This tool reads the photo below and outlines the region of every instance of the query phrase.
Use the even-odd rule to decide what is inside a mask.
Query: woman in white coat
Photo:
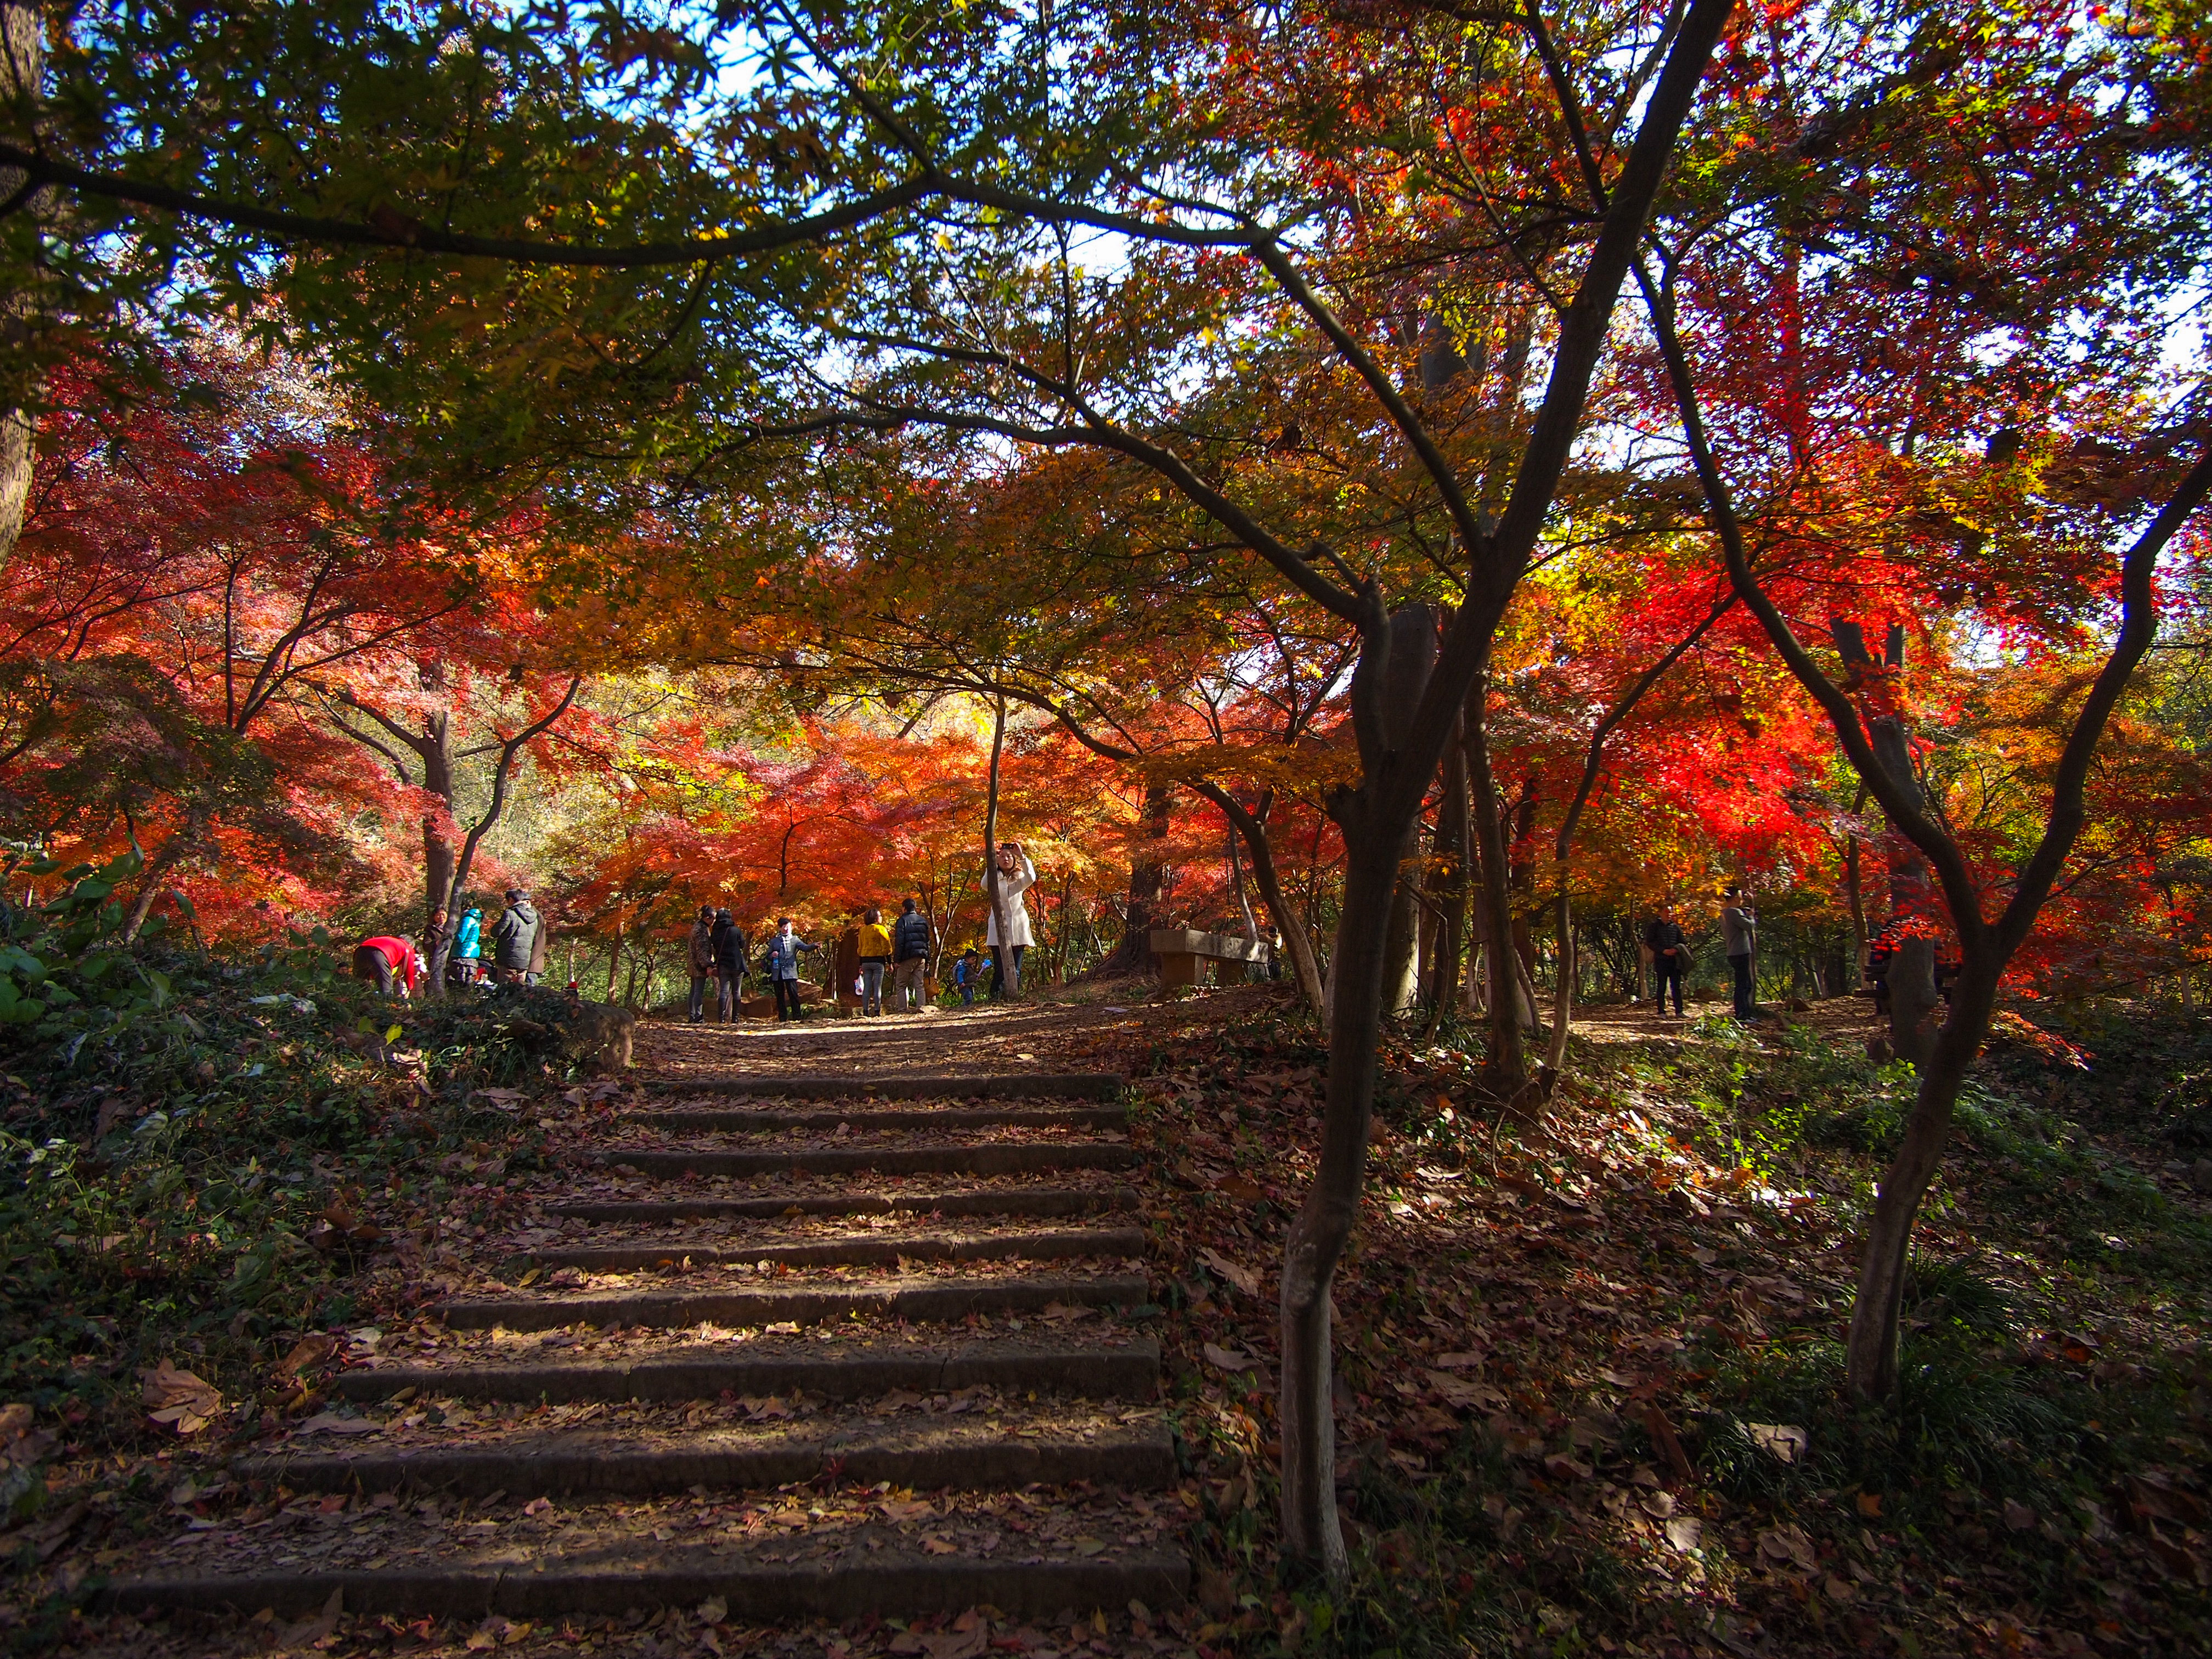
[[[988,994],[993,1000],[1001,997],[1009,983],[1013,994],[1020,995],[1022,960],[1025,951],[1034,941],[1030,918],[1022,896],[1037,879],[1034,866],[1018,842],[1001,842],[997,848],[1000,895],[1007,917],[1007,939],[1002,945],[997,913],[991,914],[987,928],[987,943],[993,958],[994,972]]]

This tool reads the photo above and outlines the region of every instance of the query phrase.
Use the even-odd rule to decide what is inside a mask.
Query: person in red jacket
[[[404,988],[399,994],[411,998],[416,987],[417,956],[410,941],[389,936],[375,936],[362,941],[353,954],[352,972],[356,978],[374,982],[381,995],[393,995],[396,983]]]

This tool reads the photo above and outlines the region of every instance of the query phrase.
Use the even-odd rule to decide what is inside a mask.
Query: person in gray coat
[[[1742,1020],[1758,1018],[1753,972],[1757,919],[1746,889],[1739,885],[1729,890],[1728,902],[1721,912],[1725,948],[1732,974],[1735,1015]]]
[[[526,983],[532,969],[542,921],[526,890],[514,889],[506,890],[507,907],[492,930],[495,966],[501,983]]]

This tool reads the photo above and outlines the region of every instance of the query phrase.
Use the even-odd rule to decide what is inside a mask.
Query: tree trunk
[[[1265,819],[1244,808],[1226,789],[1203,781],[1193,786],[1206,798],[1221,808],[1242,839],[1250,857],[1254,879],[1276,930],[1282,934],[1302,996],[1318,1012],[1328,1006],[1325,989],[1305,921],[1284,896]]]
[[[1436,840],[1440,868],[1437,883],[1440,919],[1431,1016],[1423,1039],[1432,1042],[1447,1012],[1458,1002],[1467,954],[1467,918],[1470,844],[1472,832],[1463,731],[1456,731],[1443,759]]]
[[[1478,907],[1487,976],[1488,1042],[1481,1074],[1482,1087],[1502,1105],[1516,1109],[1528,1081],[1508,882],[1508,853],[1486,741],[1486,677],[1478,681],[1465,708],[1464,742],[1474,830],[1474,864],[1480,896]]]
[[[1958,1096],[1993,1011],[2002,963],[1969,960],[1955,988],[1952,1014],[1933,1037],[1902,1140],[1881,1182],[1866,1243],[1846,1346],[1846,1387],[1856,1397],[1877,1401],[1894,1395],[1899,1379],[1899,1341],[1902,1294],[1917,1213],[1941,1163]]]
[[[1345,902],[1332,956],[1327,1106],[1316,1176],[1286,1239],[1280,1287],[1279,1322],[1283,1516],[1285,1553],[1338,1582],[1349,1568],[1335,1503],[1330,1289],[1358,1212],[1370,1129],[1384,994],[1384,969],[1392,898],[1419,816],[1417,793],[1401,826],[1389,834],[1365,818],[1377,781],[1370,777],[1359,794],[1337,804],[1348,850]],[[1373,672],[1364,650],[1352,696],[1379,703],[1380,739],[1395,760],[1435,664],[1435,622],[1429,606],[1404,607],[1379,626],[1387,658],[1379,689],[1361,677]],[[1425,782],[1440,755],[1440,745],[1420,768]]]
[[[1006,903],[996,862],[996,831],[999,810],[1006,716],[1006,702],[1002,696],[995,701],[992,750],[989,761],[986,815],[983,830],[984,852],[984,884],[989,910],[1000,944],[992,985],[1003,999],[1019,995],[1007,981],[1006,970],[1012,964],[1011,913]]]
[[[1923,1071],[1929,1064],[1936,1039],[1934,1017],[1941,1009],[1941,1000],[1935,976],[1936,945],[1932,937],[1915,936],[1901,942],[1892,957],[1888,975],[1892,1046],[1897,1054]]]
[[[1390,898],[1383,963],[1383,1007],[1386,1014],[1402,1014],[1413,1006],[1419,988],[1419,878],[1411,856],[1402,865]],[[1410,852],[1418,853],[1418,830]]]
[[[1170,828],[1171,786],[1164,781],[1146,780],[1140,815],[1147,838],[1146,845],[1132,860],[1124,935],[1111,955],[1100,965],[1107,970],[1134,972],[1156,970],[1157,963],[1149,946],[1149,936],[1161,898],[1164,866],[1164,845]]]
[[[34,426],[29,405],[38,392],[33,377],[16,378],[15,366],[31,360],[30,348],[40,325],[38,295],[27,287],[0,296],[0,370],[10,376],[0,387],[0,569],[4,569],[19,539],[29,497],[35,462]],[[0,100],[34,106],[41,91],[46,42],[45,8],[28,0],[0,0]],[[0,198],[12,198],[25,181],[21,169],[0,167]],[[27,216],[44,216],[52,192],[43,187],[16,211]]]

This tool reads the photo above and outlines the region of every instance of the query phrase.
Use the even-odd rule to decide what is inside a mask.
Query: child
[[[963,1006],[972,1006],[975,1000],[975,988],[980,966],[979,952],[972,946],[965,950],[956,963],[953,974],[953,983],[959,991]]]

